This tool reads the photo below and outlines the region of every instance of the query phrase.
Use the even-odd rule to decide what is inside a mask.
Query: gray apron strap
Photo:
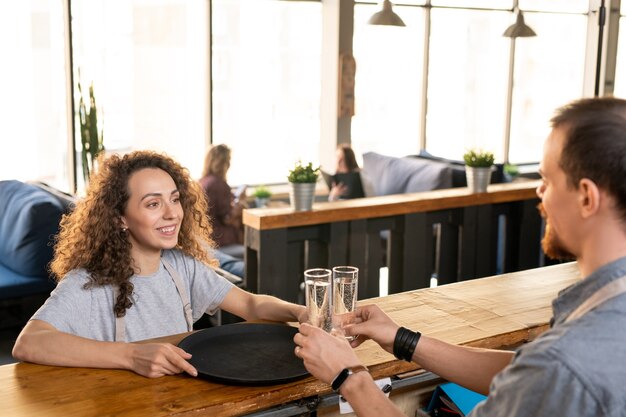
[[[589,311],[593,309],[606,301],[624,293],[626,293],[626,276],[619,278],[602,287],[586,300],[566,318],[566,322],[569,321],[574,320],[582,316]]]
[[[187,331],[193,331],[193,321],[192,310],[188,293],[186,292],[186,288],[183,280],[178,273],[169,262],[162,258],[161,260],[165,268],[174,282],[175,286],[183,304],[185,318],[187,325]],[[126,341],[125,332],[125,316],[115,318],[115,341]],[[113,287],[114,299],[114,303],[115,303],[119,294],[119,288],[116,286]]]
[[[187,331],[193,331],[193,323],[192,310],[189,295],[186,290],[185,284],[182,278],[174,268],[169,262],[162,258],[162,262],[166,269],[169,273],[173,280],[183,304],[185,319],[187,323]]]

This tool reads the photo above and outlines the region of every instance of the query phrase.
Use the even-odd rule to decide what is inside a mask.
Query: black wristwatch
[[[336,392],[338,392],[341,386],[350,375],[363,371],[369,372],[368,368],[362,365],[356,365],[358,366],[348,367],[343,369],[334,379],[331,384],[332,389]]]

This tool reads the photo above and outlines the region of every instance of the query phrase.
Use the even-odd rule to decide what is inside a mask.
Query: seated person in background
[[[576,259],[582,280],[561,291],[552,304],[553,312],[549,330],[515,352],[475,348],[455,345],[400,327],[376,305],[366,305],[357,310],[356,323],[345,328],[346,335],[360,335],[352,344],[353,348],[370,338],[399,359],[413,361],[445,379],[489,396],[478,404],[469,416],[625,416],[626,404],[624,389],[626,377],[626,278],[626,101],[614,98],[596,98],[576,101],[560,109],[552,119],[552,130],[545,143],[540,172],[543,180],[537,191],[546,225],[542,243],[545,254],[558,259]],[[294,338],[296,355],[302,358],[307,369],[320,380],[329,383],[346,368],[359,365],[359,360],[344,337],[332,335],[303,323]],[[384,395],[367,372],[359,372],[345,378],[339,389],[359,416],[398,416],[402,413]]]
[[[212,238],[219,250],[234,257],[243,258],[243,233],[242,212],[245,200],[245,189],[240,192],[241,195],[234,196],[226,180],[227,172],[230,166],[231,150],[226,145],[220,144],[211,147],[207,153],[205,159],[202,177],[199,181],[208,200],[208,214],[213,227]]]
[[[245,268],[245,262],[241,259],[227,254],[216,249],[211,252],[215,259],[219,262],[219,266],[224,270],[241,278],[244,278]]]
[[[235,286],[215,273],[210,265],[214,262],[205,246],[211,244],[211,228],[207,213],[207,202],[199,185],[189,177],[188,171],[170,158],[153,152],[140,151],[121,156],[115,155],[100,161],[99,168],[90,182],[86,197],[78,202],[74,210],[62,220],[51,268],[59,283],[46,302],[33,316],[19,335],[13,349],[13,356],[18,360],[58,366],[129,369],[148,378],[185,372],[196,377],[197,370],[187,362],[191,355],[169,343],[131,343],[136,341],[192,331],[192,324],[206,312],[212,312],[219,308],[247,320],[264,320],[284,322],[306,320],[306,308],[264,295],[254,295]]]
[[[332,177],[324,173],[325,180],[329,183],[330,192],[328,197],[329,201],[335,201],[341,199],[348,199],[365,197],[364,187],[362,175],[353,150],[348,144],[340,144],[336,151],[336,173]]]

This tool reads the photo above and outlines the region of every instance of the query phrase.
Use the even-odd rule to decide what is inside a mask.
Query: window
[[[353,142],[361,151],[374,150],[395,156],[417,152],[423,140],[427,151],[438,156],[459,160],[466,148],[479,147],[493,151],[498,161],[509,160],[514,163],[539,161],[543,142],[549,130],[548,122],[554,109],[583,94],[588,4],[585,0],[556,0],[552,3],[533,0],[519,0],[527,24],[535,30],[537,37],[515,39],[509,155],[505,155],[505,130],[512,40],[501,35],[515,20],[515,14],[510,11],[516,2],[509,0],[467,0],[460,8],[457,0],[433,0],[430,6],[394,6],[394,11],[405,21],[407,28],[368,26],[363,23],[380,7],[362,4],[355,5],[354,51],[357,62],[356,111],[352,127]],[[428,39],[428,73],[426,90],[422,90],[425,13],[430,13],[430,35]],[[425,111],[425,127],[420,125],[421,116]],[[427,108],[420,108],[425,93]]]
[[[552,0],[548,1],[542,0],[519,0],[519,7],[524,10],[548,12],[567,13],[576,13],[583,14],[587,12],[589,7],[589,0]],[[595,7],[599,6],[599,1]]]
[[[542,146],[549,132],[549,121],[555,109],[570,101],[581,97],[583,93],[583,80],[585,65],[585,49],[587,17],[583,15],[571,14],[525,13],[525,21],[538,34],[534,38],[517,38],[515,63],[510,148],[510,162],[517,163],[539,161],[542,155]]]
[[[189,169],[194,177],[200,176],[206,140],[208,59],[206,2],[199,0],[139,0],[127,1],[93,0],[73,0],[72,5],[75,78],[77,83],[79,68],[82,86],[87,86],[93,81],[96,100],[100,107],[99,119],[103,119],[104,143],[107,152],[126,152],[137,149],[150,149],[167,153]],[[78,139],[76,152],[80,152]]]
[[[229,184],[286,182],[287,171],[299,160],[315,162],[319,160],[320,124],[321,54],[322,24],[321,3],[247,0],[214,0],[212,11],[212,94],[213,112],[212,141],[216,144],[223,143],[232,148],[232,160],[228,176]]]
[[[622,14],[619,20],[620,27],[618,44],[616,68],[616,73],[614,91],[614,96],[622,98],[626,98],[626,17],[623,15],[626,14],[626,0],[622,5]]]
[[[496,159],[503,160],[502,150],[508,67],[508,38],[502,37],[502,33],[510,23],[510,13],[499,11],[451,9],[432,9],[432,15],[427,118],[426,123],[426,150],[435,155],[460,161],[465,149],[477,146],[495,152]]]
[[[419,146],[422,85],[422,76],[424,41],[424,9],[416,7],[404,7],[394,6],[394,11],[401,15],[407,27],[375,26],[367,24],[369,17],[380,10],[380,6],[361,5],[356,4],[354,16],[354,37],[353,52],[356,62],[355,95],[355,115],[352,119],[352,145],[357,155],[370,151],[395,156],[419,153]]]
[[[16,179],[21,180],[41,180],[69,192],[67,156],[67,134],[63,13],[62,2],[32,1],[28,2],[0,2],[0,38],[4,58],[0,80],[0,113],[2,117],[0,128],[2,147],[0,154],[0,180]]]
[[[323,1],[232,0],[72,0],[73,76],[86,88],[93,81],[107,152],[126,152],[137,148],[165,151],[190,169],[193,176],[199,178],[207,143],[227,143],[234,151],[229,183],[282,183],[296,160],[319,161],[322,28]],[[381,8],[378,0],[359,0],[355,6],[353,52],[356,62],[355,114],[351,123],[352,143],[358,155],[370,150],[396,156],[418,153],[421,144],[435,155],[459,160],[466,147],[477,146],[494,150],[499,161],[503,161],[510,41],[501,34],[514,21],[513,0],[409,0],[394,2],[394,11],[406,22],[406,27],[368,26],[366,21]],[[42,180],[69,192],[69,157],[75,153],[80,164],[80,144],[69,150],[63,2],[32,0],[28,2],[4,2],[0,7],[0,35],[7,60],[0,83],[0,110],[5,117],[0,127],[3,146],[0,156],[0,179]],[[537,38],[517,38],[515,44],[509,160],[514,163],[538,161],[553,109],[583,94],[584,71],[595,67],[595,53],[584,53],[597,42],[589,38],[587,26],[598,21],[587,0],[518,0],[527,22],[537,33]],[[614,95],[626,96],[626,29],[619,34]],[[626,1],[622,1],[620,25],[624,28]],[[429,63],[426,86],[423,81],[425,62]]]

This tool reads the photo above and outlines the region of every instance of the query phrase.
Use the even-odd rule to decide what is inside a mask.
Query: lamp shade
[[[517,37],[531,37],[536,36],[535,31],[525,24],[523,15],[521,11],[518,11],[515,23],[508,27],[503,34],[504,37],[516,38]]]
[[[368,20],[368,24],[375,25],[405,26],[405,24],[402,20],[397,14],[393,12],[391,2],[388,0],[384,0],[383,5],[383,9],[375,14]]]

